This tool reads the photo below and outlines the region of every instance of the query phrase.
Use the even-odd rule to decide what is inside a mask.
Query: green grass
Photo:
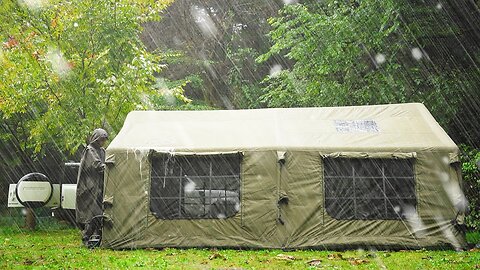
[[[416,251],[400,251],[396,252],[380,251],[375,252],[358,250],[341,252],[329,251],[316,251],[308,250],[287,252],[279,250],[248,250],[180,249],[167,248],[160,250],[151,249],[118,251],[105,249],[98,249],[90,250],[81,246],[80,241],[80,232],[74,229],[50,228],[41,228],[37,231],[29,232],[17,227],[8,227],[2,226],[0,230],[0,269],[130,269],[134,268],[143,269],[314,269],[318,268],[329,269],[469,269],[480,268],[480,251],[456,252],[451,250],[439,251],[420,250]],[[313,259],[321,260],[320,265],[311,267],[307,262]],[[295,260],[284,260],[279,254],[293,256]],[[470,235],[470,240],[479,238],[479,233]]]

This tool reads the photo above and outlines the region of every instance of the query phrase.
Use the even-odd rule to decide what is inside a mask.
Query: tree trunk
[[[26,229],[31,230],[35,230],[36,226],[36,220],[34,212],[32,208],[26,208],[26,213],[25,217]]]

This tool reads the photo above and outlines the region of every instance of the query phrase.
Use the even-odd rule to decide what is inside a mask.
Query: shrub
[[[480,150],[466,145],[459,145],[462,152],[461,156],[462,168],[462,172],[464,184],[464,191],[467,198],[469,202],[470,209],[470,213],[466,217],[465,221],[468,228],[472,230],[480,230],[480,171],[478,167],[478,163],[480,162]]]

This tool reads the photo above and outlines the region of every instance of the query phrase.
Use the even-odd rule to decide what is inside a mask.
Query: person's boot
[[[101,240],[101,236],[97,234],[93,234],[88,240],[87,245],[88,248],[92,249],[98,247],[99,247]]]
[[[85,228],[81,231],[82,235],[82,243],[84,246],[88,246],[88,243],[90,236],[88,233],[87,228]]]

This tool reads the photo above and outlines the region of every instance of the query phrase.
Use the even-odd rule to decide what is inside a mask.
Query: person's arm
[[[92,149],[87,149],[86,158],[86,163],[90,169],[95,171],[99,173],[103,173],[105,169],[105,165],[96,151]]]

